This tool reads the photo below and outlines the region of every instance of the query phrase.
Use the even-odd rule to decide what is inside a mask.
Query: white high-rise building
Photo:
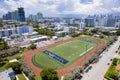
[[[77,28],[75,27],[69,26],[71,27],[64,27],[64,30],[63,31],[69,34],[75,33],[75,32]]]
[[[36,18],[37,16],[37,21],[39,21],[43,18],[43,14],[39,12],[38,14],[37,12]]]
[[[80,29],[84,29],[86,25],[84,22],[80,22],[78,28]]]
[[[29,15],[28,20],[35,21],[41,21],[43,18],[43,14],[39,12],[40,13],[38,13],[35,15]]]
[[[115,23],[115,27],[120,28],[120,19],[119,21]]]

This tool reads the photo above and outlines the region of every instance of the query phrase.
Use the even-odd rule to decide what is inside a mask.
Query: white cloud
[[[9,6],[11,10],[15,10],[19,3],[20,2],[17,2],[13,0],[4,0],[5,1],[3,2]]]
[[[79,0],[76,0],[75,4],[73,0],[72,0],[73,2],[71,3],[74,3],[74,7],[73,5],[74,9],[73,11],[64,11],[64,13],[69,14],[69,13],[80,14],[104,14],[112,12],[111,11],[102,7],[103,5],[101,2],[101,0],[95,0],[91,3],[89,4],[85,4],[79,3]]]
[[[4,8],[0,8],[0,12],[4,14],[5,13],[7,13],[7,10]]]
[[[116,7],[118,8],[113,8],[111,9],[115,12],[120,12],[120,7]]]
[[[37,12],[41,12],[45,15],[50,16],[48,15],[52,15],[54,16],[60,14],[102,14],[111,13],[113,11],[120,11],[120,7],[119,9],[120,5],[119,6],[120,2],[119,0],[94,0],[88,4],[84,4],[80,3],[80,0],[20,0],[16,2],[15,0],[4,0],[4,3],[10,7],[9,11],[10,10],[14,10],[21,5],[22,6],[25,8],[26,15],[31,14],[36,14]]]

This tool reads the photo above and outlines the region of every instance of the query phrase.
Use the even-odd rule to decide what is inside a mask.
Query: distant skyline
[[[13,11],[17,9],[17,8],[21,6],[25,8],[24,9],[27,17],[30,14],[37,14],[35,13],[39,12],[43,13],[44,16],[52,17],[57,16],[73,14],[76,15],[82,14],[86,15],[101,14],[106,14],[120,12],[120,0],[0,0],[0,17],[4,14],[8,12],[9,11]]]

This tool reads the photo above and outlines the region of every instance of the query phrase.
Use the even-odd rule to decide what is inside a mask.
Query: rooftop
[[[120,65],[119,63],[116,67],[116,70],[120,71]]]
[[[0,72],[0,80],[13,80],[15,79],[15,75],[13,70],[11,69],[13,68],[10,68],[6,70]],[[11,79],[11,78],[12,78],[13,79]]]

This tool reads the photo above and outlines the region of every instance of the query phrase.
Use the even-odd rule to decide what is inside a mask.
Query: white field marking
[[[81,56],[85,54],[94,48],[92,47],[90,48],[86,51],[85,51],[79,55]]]
[[[64,76],[62,76],[61,79],[62,80],[64,79]]]
[[[66,44],[72,42],[70,41],[68,42],[66,42],[55,47],[59,47]]]

